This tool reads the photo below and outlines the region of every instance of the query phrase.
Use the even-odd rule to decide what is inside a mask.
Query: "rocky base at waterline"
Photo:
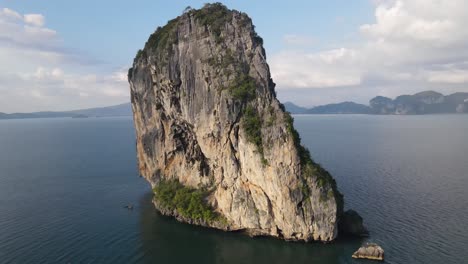
[[[363,259],[378,260],[383,261],[384,259],[384,250],[378,245],[374,243],[369,243],[359,248],[352,256],[354,258]]]
[[[238,229],[234,228],[229,224],[225,218],[210,220],[199,218],[195,218],[186,216],[182,214],[176,209],[168,208],[161,204],[157,199],[153,199],[153,203],[155,207],[158,211],[162,215],[175,218],[178,221],[182,223],[194,225],[203,227],[208,228],[212,228],[217,229],[228,232],[238,232],[251,237],[258,237],[269,236],[269,234],[260,229]],[[283,237],[278,237],[283,239]]]
[[[179,212],[175,209],[171,209],[164,206],[159,202],[155,199],[153,199],[153,203],[155,207],[162,215],[166,216],[173,217],[178,221],[180,222],[203,227],[219,229],[225,231],[237,231],[231,229],[227,222],[223,221],[210,221],[205,219],[199,218],[194,218],[185,216]]]
[[[363,223],[363,219],[356,211],[352,210],[347,210],[342,216],[339,223],[339,230],[341,234],[344,234],[350,236],[366,237],[370,236],[368,231],[365,227]]]

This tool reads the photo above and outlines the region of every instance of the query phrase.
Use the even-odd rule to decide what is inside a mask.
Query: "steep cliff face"
[[[292,124],[292,119],[276,98],[262,40],[255,32],[251,20],[246,14],[231,10],[219,4],[209,4],[199,10],[188,10],[151,35],[143,50],[138,52],[128,76],[131,90],[131,98],[137,137],[137,152],[140,172],[155,188],[155,205],[164,214],[174,216],[181,221],[228,230],[242,230],[254,235],[268,235],[290,240],[309,240],[330,241],[337,237],[337,222],[342,212],[342,197],[329,173],[311,160],[308,151],[300,145],[300,139]]]

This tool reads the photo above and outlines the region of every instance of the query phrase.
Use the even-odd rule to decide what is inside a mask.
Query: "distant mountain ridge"
[[[429,114],[448,113],[468,113],[468,93],[460,92],[444,96],[443,94],[433,91],[424,91],[413,95],[403,95],[399,96],[394,99],[382,96],[377,96],[370,100],[369,106],[352,102],[346,102],[323,105],[310,108],[299,106],[291,102],[284,103],[285,109],[292,114],[364,114],[397,115]],[[130,102],[112,106],[66,111],[47,111],[27,113],[14,113],[8,114],[0,112],[0,120],[5,119],[51,118],[78,117],[103,117],[132,116],[132,111]]]
[[[93,108],[77,110],[67,111],[49,111],[26,113],[14,113],[8,114],[0,112],[0,119],[17,119],[40,118],[59,118],[68,117],[72,118],[95,117],[105,117],[128,116],[132,116],[132,112],[130,103],[119,104],[119,105],[104,107]]]
[[[431,114],[454,113],[468,113],[468,93],[460,92],[445,96],[443,94],[433,91],[425,91],[412,95],[402,95],[393,99],[386,97],[378,96],[371,99],[368,106],[351,102],[346,102],[334,104],[330,104],[309,108],[300,107],[290,102],[284,104],[286,109],[293,114],[368,114],[391,115],[412,115]]]
[[[445,96],[443,94],[433,91],[425,91],[411,95],[401,95],[392,100],[388,97],[378,96],[370,100],[371,114],[392,114],[397,115],[420,114],[454,113],[468,113],[468,93],[456,93]]]
[[[341,103],[331,104],[319,106],[310,109],[305,113],[312,114],[368,114],[369,112],[369,107],[365,105],[352,102],[343,102]]]
[[[365,105],[352,102],[346,102],[330,104],[318,106],[310,108],[301,107],[294,104],[295,103],[287,102],[284,105],[287,111],[293,114],[370,114],[370,108]]]
[[[309,109],[305,107],[298,106],[291,102],[286,102],[282,105],[284,105],[285,109],[289,112],[293,114],[306,114]]]

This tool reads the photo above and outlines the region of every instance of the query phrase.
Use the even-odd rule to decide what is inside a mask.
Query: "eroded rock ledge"
[[[251,20],[246,14],[228,9],[220,4],[208,4],[200,10],[189,9],[150,36],[144,48],[139,51],[128,74],[137,140],[137,151],[140,173],[155,187],[155,206],[164,214],[176,217],[179,221],[227,230],[249,230],[256,235],[267,235],[289,240],[312,241],[333,241],[337,236],[339,219],[343,210],[342,196],[330,174],[311,159],[308,150],[301,146],[299,135],[293,126],[293,120],[276,98],[274,82],[271,78],[262,39],[256,33]],[[163,184],[173,184],[173,192],[165,203],[158,199]]]

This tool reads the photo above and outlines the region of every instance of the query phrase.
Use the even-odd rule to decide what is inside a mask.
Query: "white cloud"
[[[316,52],[305,52],[292,49],[280,52],[271,56],[270,63],[274,80],[278,85],[278,89],[304,88],[324,88],[348,86],[358,92],[373,92],[368,87],[373,85],[375,92],[368,97],[376,95],[381,90],[389,91],[392,86],[401,91],[402,87],[417,87],[421,90],[426,88],[435,83],[448,86],[456,84],[465,84],[464,88],[456,87],[468,92],[468,19],[468,1],[464,0],[375,0],[375,22],[360,26],[357,30],[361,35],[361,41],[347,47]]]
[[[58,79],[63,76],[63,71],[59,68],[55,68],[51,70],[41,67],[40,67],[31,75],[38,80],[49,79]]]
[[[45,19],[43,15],[39,14],[25,14],[24,17],[24,22],[28,24],[30,24],[34,26],[40,27],[44,26],[45,22]]]
[[[23,16],[12,10],[4,8],[2,13],[0,11],[0,42],[1,48],[18,49],[23,50],[25,49],[47,51],[51,52],[60,53],[60,49],[61,41],[58,37],[56,31],[46,27],[44,27],[44,19],[42,15],[38,14],[31,14]]]
[[[12,10],[7,8],[3,8],[1,12],[0,13],[0,17],[3,17],[11,19],[18,20],[22,19],[22,16],[18,13]]]
[[[99,72],[88,63],[84,57],[71,51],[64,46],[64,42],[56,31],[45,26],[45,17],[40,14],[27,14],[23,15],[11,9],[3,8],[0,12],[0,64],[0,112],[23,112],[43,110],[63,110],[117,104],[129,99],[128,86],[125,69],[102,71],[102,68]]]
[[[273,78],[279,84],[279,88],[286,86],[292,88],[308,88],[312,87],[319,88],[324,88],[338,86],[345,86],[356,85],[360,83],[360,72],[350,66],[355,60],[354,50],[342,49],[337,50],[332,50],[320,53],[316,53],[304,54],[300,52],[283,52],[275,55],[271,62],[273,69]]]
[[[14,104],[15,107],[11,106],[9,112],[45,110],[52,110],[73,109],[80,108],[82,104],[84,107],[93,106],[88,100],[92,99],[92,103],[101,102],[101,105],[120,103],[128,99],[129,95],[127,80],[118,79],[114,78],[123,74],[123,69],[105,75],[69,73],[60,68],[56,68],[38,67],[35,71],[31,72],[12,74],[0,74],[0,91],[2,95],[0,102],[3,108],[5,104]],[[36,107],[38,109],[26,110],[21,110],[23,106],[18,104],[16,100],[20,100]],[[62,107],[67,104],[69,107]]]
[[[434,71],[428,72],[428,81],[432,83],[437,83],[458,84],[464,84],[468,83],[468,70],[464,70],[454,69],[453,70],[443,71]]]

